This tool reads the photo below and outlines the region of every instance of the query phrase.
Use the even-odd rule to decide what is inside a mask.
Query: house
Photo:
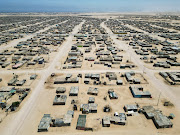
[[[95,102],[95,98],[93,97],[89,97],[88,103],[94,103]]]
[[[147,119],[152,119],[156,127],[156,128],[160,129],[158,128],[172,128],[173,126],[173,124],[168,117],[162,114],[162,111],[156,109],[152,106],[143,106],[142,109],[143,114],[145,115]]]
[[[81,110],[83,114],[93,113],[97,113],[97,107],[98,105],[94,103],[90,103],[88,104],[81,104],[80,108],[80,112]]]
[[[51,121],[52,123],[52,119],[50,115],[51,114],[44,114],[44,115],[39,124],[38,128],[38,132],[47,132],[50,126]]]
[[[54,83],[54,84],[58,84],[71,83],[78,83],[79,82],[79,78],[77,77],[72,78],[68,78],[67,81],[65,77],[61,77],[59,78],[55,78]]]
[[[122,118],[119,116],[111,116],[110,118],[110,122],[117,125],[125,125],[126,124],[126,120]]]
[[[130,86],[129,88],[134,98],[152,98],[151,94],[149,91],[145,91],[144,92],[143,87],[139,86]]]
[[[73,87],[75,86],[71,87],[70,91],[69,96],[78,96],[79,88],[78,86]]]
[[[67,74],[65,78],[66,80],[72,77],[72,74]]]
[[[15,89],[15,87],[11,87],[7,86],[8,87],[0,87],[0,92],[9,92]]]
[[[106,75],[107,78],[109,78],[109,80],[117,80],[117,74],[116,76],[115,72],[107,72]]]
[[[60,127],[64,126],[63,118],[56,118],[53,122],[53,127]]]
[[[99,81],[100,79],[100,74],[85,74],[85,78],[89,78]]]
[[[76,127],[76,129],[81,130],[85,130],[86,122],[86,115],[79,115]]]
[[[102,123],[103,127],[110,127],[110,117],[108,116],[104,116],[102,120]]]
[[[167,72],[168,75],[170,79],[174,82],[180,82],[180,72]]]
[[[87,94],[94,95],[98,95],[98,88],[95,88],[89,87]]]
[[[57,118],[54,120],[53,121],[53,126],[56,127],[69,126],[71,126],[72,119],[72,115],[70,114],[65,114],[63,118]]]
[[[137,105],[125,105],[124,108],[125,112],[134,111],[132,112],[137,112],[138,110],[138,109]]]
[[[58,87],[56,90],[57,95],[59,93],[65,93],[66,89],[65,87]]]
[[[102,120],[102,123],[103,127],[110,127],[111,122],[113,124],[120,125],[124,125],[128,122],[125,121],[127,121],[125,113],[117,113],[116,115],[112,116],[104,116]]]
[[[92,113],[97,113],[97,107],[98,105],[94,103],[89,103],[89,112]]]
[[[84,82],[85,84],[89,84],[90,80],[90,78],[84,78]]]
[[[68,110],[67,113],[68,114],[72,116],[73,119],[74,116],[74,111],[70,110]]]
[[[36,76],[38,75],[34,74],[30,76],[30,80],[34,80],[38,77]]]
[[[15,86],[17,81],[18,81],[17,78],[15,78],[11,79],[8,83],[8,86]]]
[[[72,121],[72,115],[70,114],[65,114],[63,118],[64,125],[66,126],[70,126]]]
[[[60,84],[67,83],[66,79],[63,77],[59,78],[55,78],[54,83],[55,84]]]
[[[67,97],[67,95],[56,95],[53,102],[53,105],[65,105]]]
[[[23,86],[26,81],[26,79],[24,79],[16,82],[16,86]]]
[[[117,80],[116,83],[118,85],[123,85],[123,81],[121,80]]]
[[[152,119],[156,127],[156,128],[160,129],[158,128],[172,128],[173,127],[173,123],[171,122],[169,118],[161,113],[157,113]]]
[[[141,82],[141,80],[136,78],[134,80],[133,78],[133,83],[136,84],[140,84]]]
[[[128,82],[133,82],[133,80],[132,76],[136,75],[135,74],[133,71],[131,72],[127,72],[125,73],[125,77]]]
[[[108,90],[109,98],[112,99],[118,99],[118,98],[117,94],[113,91],[115,90]]]

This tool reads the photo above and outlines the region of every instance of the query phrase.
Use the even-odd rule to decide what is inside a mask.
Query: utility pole
[[[160,95],[161,97],[161,92],[160,92],[157,104],[157,107],[159,105]]]

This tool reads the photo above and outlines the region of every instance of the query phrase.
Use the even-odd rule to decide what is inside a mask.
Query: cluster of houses
[[[14,29],[19,29],[21,27],[26,27],[30,25],[34,25],[35,24],[40,22],[38,21],[46,21],[44,20],[49,18],[45,17],[40,17],[22,16],[24,17],[20,16],[12,17],[14,16],[9,17],[7,16],[5,17],[1,17],[0,34],[0,45],[8,42],[12,40],[22,38],[23,36],[22,34],[18,32],[19,33],[14,34]]]
[[[176,23],[172,24],[170,22],[164,21],[157,21],[155,22],[151,22],[151,24],[162,27],[170,29],[179,30],[180,30],[180,26],[177,24]]]
[[[89,130],[93,131],[94,127],[89,126],[89,124],[87,124],[90,119],[89,118],[92,114],[95,115],[99,113],[99,111],[110,112],[112,112],[107,110],[107,109],[111,109],[111,107],[105,106],[102,110],[98,110],[98,105],[96,102],[95,97],[98,97],[99,92],[99,88],[94,86],[92,86],[96,84],[94,84],[87,89],[88,100],[85,104],[84,102],[79,103],[79,100],[72,99],[71,102],[71,106],[73,111],[68,111],[69,113],[65,114],[63,118],[59,118],[53,119],[50,115],[50,114],[47,115],[45,114],[40,122],[39,126],[38,127],[38,132],[43,132],[48,131],[49,126],[50,127],[55,127],[70,126],[71,124],[72,119],[74,115],[78,115],[74,112],[78,112],[79,118],[78,116],[76,128],[78,130],[85,130],[85,131]],[[126,125],[127,123],[127,117],[130,116],[137,116],[139,112],[140,113],[143,113],[148,119],[152,119],[154,123],[157,128],[169,128],[173,127],[173,124],[170,119],[174,117],[173,113],[168,117],[163,114],[162,111],[155,109],[151,106],[146,106],[140,107],[137,103],[135,104],[128,104],[124,105],[123,110],[124,108],[124,112],[120,113],[115,111],[114,115],[109,115],[109,113],[103,117],[101,121],[102,127],[110,127],[112,123],[113,124],[118,125]],[[117,81],[122,82],[124,81],[118,79],[119,77],[125,77],[127,81],[133,82],[132,76],[136,76],[134,72],[127,72],[124,74],[122,74],[118,76],[116,73],[112,72],[107,72],[104,74],[92,74],[88,73],[84,74],[84,76],[81,74],[70,74],[61,75],[60,77],[56,77],[54,80],[54,84],[59,84],[70,83],[76,78],[80,78],[84,79],[84,84],[89,84],[91,79],[97,83],[101,81],[106,77],[109,81],[112,81],[117,83],[119,82]],[[130,85],[129,88],[134,98],[152,98],[151,93],[143,88],[142,86],[136,85],[135,86],[136,82],[134,85]],[[66,105],[67,95],[63,94],[67,91],[67,89],[64,85],[62,86],[58,86],[56,89],[56,95],[53,101],[53,105]],[[110,100],[117,100],[118,98],[118,94],[114,91],[115,90],[111,88],[107,92]],[[69,96],[78,96],[79,90],[79,86],[71,86],[69,92]],[[107,96],[102,99],[107,100]],[[83,113],[79,115],[79,111]],[[116,84],[118,85],[122,85],[123,83],[121,84]],[[75,83],[79,83],[79,80],[78,82]]]
[[[67,126],[71,126],[71,123],[74,116],[74,111],[70,110],[68,110],[67,113],[68,114],[66,114],[61,118],[54,118],[50,116],[52,115],[48,114],[44,114],[44,115],[40,121],[39,125],[38,126],[38,132],[48,132],[49,128],[52,127],[60,127]]]
[[[122,125],[126,125],[127,121],[127,118],[125,113],[121,113],[115,112],[114,116],[104,116],[102,120],[102,126],[105,127],[110,127],[110,124]]]
[[[103,80],[101,74],[95,73],[97,74],[93,74],[87,73],[84,75],[84,83],[87,84],[91,84],[98,85],[100,84],[107,85],[109,81],[111,84],[111,80],[115,80],[116,81],[115,85],[123,85],[123,80],[118,78],[117,74],[114,72],[106,72],[104,78],[103,76]]]
[[[56,92],[57,95],[55,97],[53,103],[53,105],[64,105],[66,104],[67,96],[68,95],[64,95],[62,94],[66,92],[66,88],[64,87],[57,87]],[[79,83],[79,79],[78,77],[74,77],[73,79],[72,74],[67,74],[66,77],[56,78],[55,77],[54,84],[58,84],[71,83]],[[78,96],[79,91],[79,87],[77,86],[73,86],[70,88],[69,95],[70,96]]]
[[[20,68],[25,65],[26,66],[34,65],[39,64],[43,64],[45,60],[44,59],[40,54],[47,54],[49,51],[50,50],[45,47],[38,47],[38,45],[34,45],[34,47],[29,47],[31,46],[31,42],[30,41],[28,42],[22,42],[17,45],[17,46],[21,46],[13,50],[4,50],[0,52],[0,64],[2,68],[5,68],[11,65],[12,67],[12,69],[16,69]],[[29,45],[28,47],[26,46]],[[36,47],[38,48],[35,48]]]
[[[161,67],[165,68],[176,67],[180,66],[180,62],[177,56],[179,54],[180,50],[179,46],[174,44],[167,41],[163,41],[163,42],[156,39],[151,39],[153,38],[147,36],[142,36],[138,35],[140,36],[134,36],[133,35],[132,42],[129,42],[129,45],[132,46],[133,49],[135,49],[136,54],[142,56],[140,59],[145,61],[147,63],[153,63],[153,66],[156,67]],[[163,46],[159,49],[160,48],[152,45],[159,45]],[[133,41],[133,40],[142,40],[141,42],[139,41]],[[142,39],[143,37],[143,41]],[[139,38],[140,37],[142,38]]]
[[[160,27],[154,26],[148,21],[142,20],[138,21],[140,20],[123,20],[121,21],[125,24],[128,24],[142,30],[147,32],[150,33],[175,33],[175,31],[172,32],[167,29]]]
[[[158,36],[165,38],[165,39],[176,40],[180,40],[180,34],[161,34]]]
[[[54,80],[54,84],[58,84],[71,83],[79,83],[79,79],[78,75],[75,77],[74,78],[72,74],[67,74],[66,76],[60,77],[56,77]]]
[[[82,23],[82,18],[78,17],[73,17],[68,16],[64,17],[61,17],[64,19],[62,20],[66,22],[64,23],[59,24],[57,19],[57,25],[55,27],[51,28],[46,32],[43,32],[43,34],[47,34],[48,31],[50,34],[55,34],[55,35],[57,34],[66,35],[71,33],[74,27],[80,23],[81,21]]]
[[[134,49],[137,55],[143,56],[139,59],[145,60],[146,63],[153,63],[154,68],[155,67],[164,67],[162,68],[178,67],[180,64],[180,62],[177,56],[179,53],[179,49],[180,51],[179,45],[175,45],[177,44],[172,42],[172,43],[167,41],[167,39],[175,40],[179,41],[179,34],[178,34],[174,31],[170,31],[165,28],[161,27],[153,26],[157,23],[141,20],[140,22],[137,18],[137,20],[130,20],[126,18],[120,21],[119,20],[111,19],[107,22],[107,26],[115,33],[119,34],[117,38],[126,41],[128,41],[130,46]],[[149,33],[165,33],[163,34],[156,35],[165,38],[165,42],[145,34],[136,33],[138,34],[131,34],[127,32],[124,28],[127,24],[138,28]],[[120,30],[122,29],[122,32],[118,33],[116,32]],[[158,47],[161,46],[163,47]]]
[[[119,68],[133,68],[136,66],[133,64],[131,64],[126,61],[123,61],[123,50],[118,49],[113,43],[110,37],[106,35],[84,35],[80,34],[82,35],[75,35],[76,41],[77,41],[72,47],[68,54],[68,56],[65,62],[65,64],[67,65],[62,68],[80,68],[84,65],[90,64],[91,66],[92,67],[93,67],[100,64],[110,68],[114,67]],[[66,63],[69,63],[68,66]],[[96,49],[91,49],[94,48]],[[85,61],[82,60],[84,59]]]
[[[19,88],[7,86],[5,87],[6,86],[0,88],[0,107],[6,111],[6,112],[10,111],[14,111],[18,108],[20,104],[26,97],[29,93],[30,92],[30,88]],[[16,97],[18,98],[11,98],[13,97],[17,96]]]
[[[93,18],[84,18],[86,21],[82,26],[81,30],[77,33],[80,34],[106,34],[106,30],[104,28],[100,27],[100,24],[105,21],[105,19]]]
[[[72,46],[70,52],[69,50],[68,55],[66,61],[64,63],[67,65],[63,66],[63,70],[64,69],[68,68],[66,69],[76,68],[81,68],[82,66],[83,57],[83,53],[75,46]],[[67,63],[69,64],[66,64]]]
[[[152,98],[151,93],[148,91],[144,91],[143,87],[141,86],[130,86],[129,88],[134,98]]]
[[[152,120],[154,123],[156,127],[156,128],[160,129],[158,128],[172,128],[173,126],[173,124],[170,119],[173,119],[174,117],[174,115],[172,114],[168,117],[163,114],[162,111],[156,109],[152,106],[143,106],[141,110],[141,112],[145,115],[147,119],[152,119]]]
[[[42,29],[43,29],[49,26],[49,25],[53,25],[57,23],[62,20],[61,18],[57,18],[57,20],[55,20],[50,17],[43,17],[45,18],[41,18],[41,20],[37,19],[33,21],[26,22],[24,25],[24,23],[20,23],[23,25],[17,25],[19,26],[12,29],[7,30],[9,31],[3,31],[0,36],[0,45],[6,43],[15,39],[23,38],[24,37],[23,34],[32,34],[41,30]]]
[[[140,79],[136,78],[134,78],[131,76],[135,76],[135,72],[131,71],[132,72],[126,72],[125,75],[126,80],[130,83],[139,84],[141,83]]]
[[[31,89],[32,88],[30,88],[23,86],[26,81],[27,80],[32,80],[32,81],[36,79],[37,75],[35,74],[31,74],[33,75],[30,75],[28,79],[27,78],[25,79],[18,79],[21,78],[17,75],[13,75],[13,77],[9,82],[8,80],[7,85],[3,85],[0,87],[0,108],[5,109],[6,113],[8,111],[15,111],[19,106],[22,101],[26,98],[29,93]],[[1,81],[0,82],[3,81],[4,84],[6,83],[6,79],[5,81],[3,78],[0,78]]]
[[[172,85],[180,84],[180,72],[159,72],[160,75]]]
[[[48,61],[49,59],[49,54],[54,51],[58,51],[57,50],[57,47],[61,45],[65,40],[65,38],[66,36],[58,34],[53,34],[50,32],[57,29],[57,27],[61,30],[61,28],[70,32],[72,31],[75,25],[79,24],[80,20],[78,21],[77,21],[73,19],[70,19],[64,23],[61,27],[60,29],[58,26],[60,25],[53,27],[49,30],[44,31],[44,33],[40,33],[33,37],[34,38],[27,39],[27,41],[24,41],[20,42],[16,45],[15,45],[13,50],[9,49],[0,51],[0,64],[2,68],[5,68],[9,66],[10,65],[12,65],[12,69],[17,69],[22,67],[23,66],[30,67],[34,66],[38,67],[42,67],[41,65]],[[53,23],[58,23],[65,19],[66,18],[62,18],[62,20],[57,20]],[[48,59],[47,57],[48,55]]]
[[[137,34],[142,32],[139,32],[128,27],[124,25],[124,23],[118,20],[110,19],[104,23],[111,29],[114,34],[124,34],[137,33]]]
[[[21,34],[14,34],[4,33],[0,33],[0,45],[7,43],[13,40],[22,38],[25,37]]]

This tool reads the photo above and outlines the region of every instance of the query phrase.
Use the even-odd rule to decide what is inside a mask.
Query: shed
[[[47,132],[50,126],[51,121],[52,123],[52,119],[50,115],[51,114],[44,114],[44,115],[39,124],[38,128],[38,132]]]
[[[125,104],[124,109],[126,112],[130,111],[137,112],[138,110],[137,105],[126,105]]]
[[[58,87],[56,90],[57,95],[59,93],[64,93],[66,90],[66,88],[64,87]]]
[[[77,123],[76,129],[81,130],[85,130],[86,122],[86,115],[79,115]]]
[[[69,96],[78,96],[79,87],[77,86],[73,87],[75,86],[71,87],[70,91]]]
[[[56,95],[53,102],[53,105],[65,105],[67,97],[67,95]]]
[[[87,94],[94,95],[98,95],[98,88],[95,88],[89,87]]]
[[[94,103],[95,102],[95,98],[93,97],[89,97],[88,103]]]
[[[117,80],[116,83],[118,85],[123,85],[123,81],[121,80]]]
[[[34,80],[38,77],[36,76],[38,75],[34,74],[30,76],[30,80]]]
[[[102,123],[103,127],[110,127],[110,117],[108,116],[104,116],[102,120]]]

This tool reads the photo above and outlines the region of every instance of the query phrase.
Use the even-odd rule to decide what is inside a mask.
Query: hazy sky
[[[153,12],[151,11],[158,12],[169,12],[180,11],[180,0],[0,0],[0,12]]]

